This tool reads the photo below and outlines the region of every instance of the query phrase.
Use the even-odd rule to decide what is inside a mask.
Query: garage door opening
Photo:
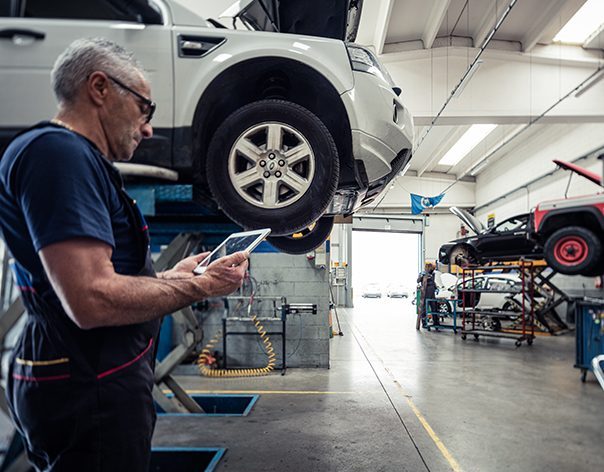
[[[353,271],[352,275],[353,299],[355,304],[362,300],[378,299],[385,300],[405,299],[409,300],[413,295],[419,270],[419,265],[421,249],[421,235],[417,233],[411,233],[353,230],[352,235],[352,249]]]

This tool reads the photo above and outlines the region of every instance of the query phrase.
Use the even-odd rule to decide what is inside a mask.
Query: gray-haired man
[[[59,103],[58,116],[15,137],[0,161],[0,228],[6,243],[15,260],[15,273],[29,316],[13,355],[6,392],[16,426],[25,438],[30,460],[39,470],[118,471],[147,471],[155,416],[152,398],[154,349],[161,316],[208,296],[228,294],[241,285],[247,266],[247,255],[241,252],[212,263],[202,277],[193,275],[192,270],[205,254],[189,257],[167,272],[155,275],[149,260],[147,227],[137,207],[124,191],[119,174],[110,161],[128,161],[141,140],[152,136],[151,118],[155,109],[148,83],[139,64],[121,47],[104,39],[84,39],[73,42],[57,60],[52,75],[52,85]]]

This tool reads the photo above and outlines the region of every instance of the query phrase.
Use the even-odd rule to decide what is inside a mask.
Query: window
[[[504,278],[488,278],[488,290],[501,291],[514,291],[519,289],[519,287],[516,287],[517,283],[515,280],[508,279]]]
[[[150,24],[163,24],[161,15],[148,0],[132,0],[128,1],[118,0],[62,0],[58,1],[38,0],[8,0],[9,4],[13,4],[12,15],[30,18],[101,20],[136,22]]]
[[[511,218],[505,221],[500,224],[495,228],[497,232],[515,231],[526,230],[527,218],[520,218],[514,217],[516,218]]]

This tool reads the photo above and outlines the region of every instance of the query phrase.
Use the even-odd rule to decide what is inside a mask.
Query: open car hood
[[[227,17],[239,20],[249,28],[255,30],[317,36],[354,42],[357,33],[361,15],[363,0],[239,0],[219,16],[222,18]]]
[[[553,160],[553,162],[563,169],[568,170],[584,177],[596,184],[604,187],[604,183],[601,177],[595,173],[571,163],[563,161],[557,160]]]
[[[482,223],[474,216],[465,210],[457,207],[451,207],[450,211],[463,221],[469,228],[477,234],[483,233],[486,229]]]

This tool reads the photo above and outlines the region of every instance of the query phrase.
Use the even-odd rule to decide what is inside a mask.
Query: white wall
[[[528,212],[540,202],[545,200],[563,197],[569,177],[569,172],[561,171],[528,187],[514,193],[486,208],[479,208],[484,204],[557,168],[552,159],[571,161],[600,147],[604,147],[604,123],[595,123],[574,126],[556,125],[554,131],[549,131],[525,145],[514,150],[513,154],[509,155],[489,166],[478,176],[476,186],[476,196],[477,216],[485,223],[488,212],[495,210],[497,222],[519,213]],[[569,196],[583,195],[598,192],[602,188],[580,177],[574,175],[569,190]],[[599,174],[602,172],[602,164],[594,157],[577,162],[577,164]],[[550,133],[557,135],[558,139],[554,142]]]
[[[454,214],[433,214],[427,218],[429,226],[426,227],[424,236],[425,250],[425,259],[429,261],[434,261],[438,259],[438,250],[442,244],[459,237],[457,234],[460,228],[461,221]]]
[[[410,198],[409,193],[413,193],[428,197],[437,196],[453,183],[453,180],[446,180],[441,177],[437,177],[433,174],[426,173],[420,177],[410,176],[406,175],[395,179],[388,190],[385,196],[381,201],[379,207],[385,209],[391,209],[410,208]],[[439,208],[447,208],[451,206],[460,206],[466,208],[471,208],[475,206],[475,182],[470,182],[461,181],[454,184],[451,188],[447,190],[445,196],[439,205]],[[377,200],[381,199],[381,195]]]

